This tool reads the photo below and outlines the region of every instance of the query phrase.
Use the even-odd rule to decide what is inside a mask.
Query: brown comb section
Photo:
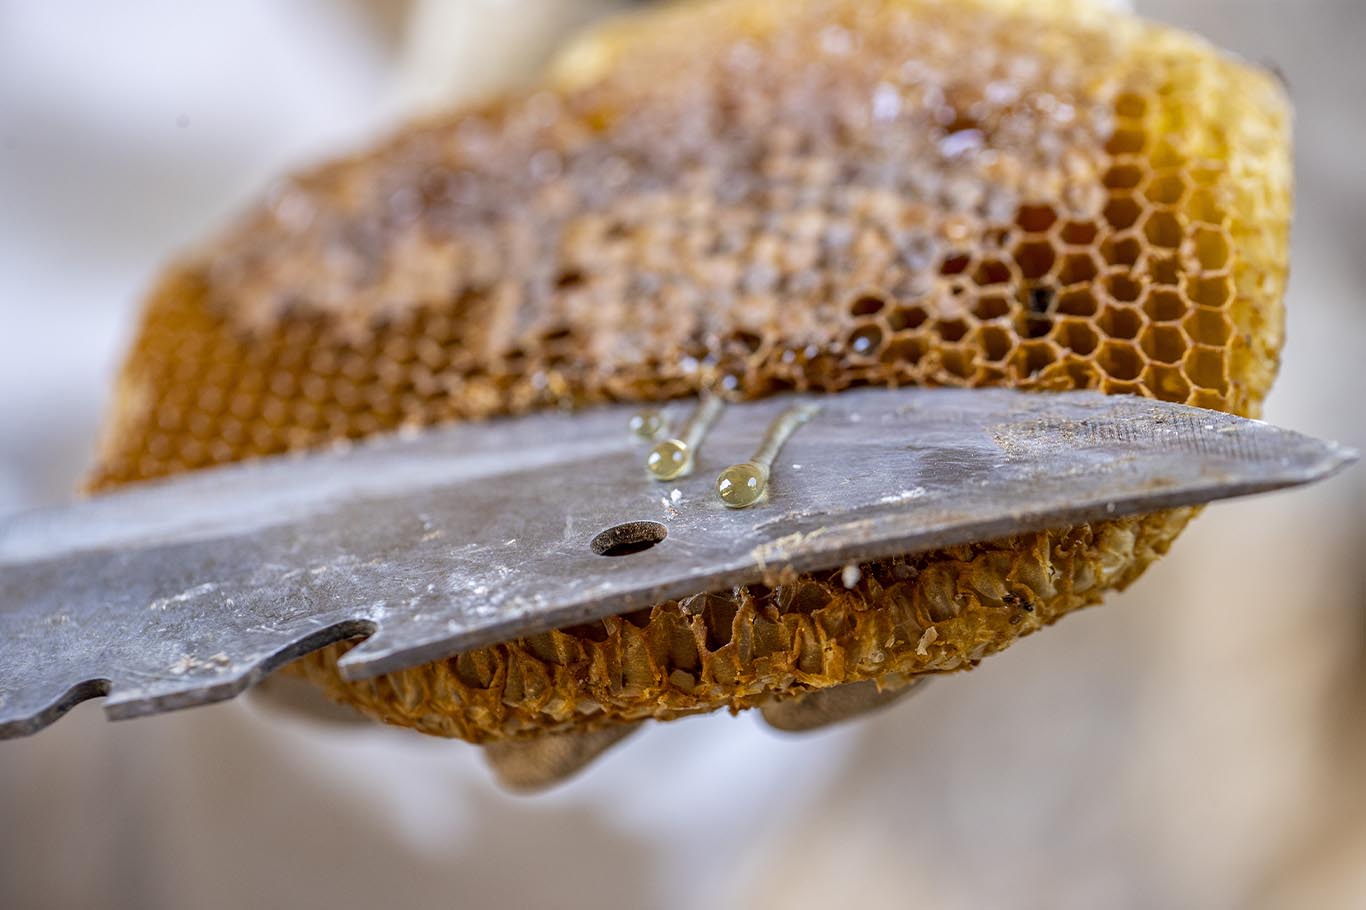
[[[435,734],[478,742],[648,719],[666,720],[725,707],[736,710],[763,704],[780,695],[868,680],[896,686],[917,675],[962,670],[1073,610],[1099,601],[1104,592],[1126,585],[1162,552],[1190,517],[1187,509],[933,553],[864,566],[859,584],[846,589],[838,571],[807,576],[771,589],[752,586],[660,604],[652,609],[508,643],[362,682],[345,682],[337,675],[336,661],[351,645],[335,645],[298,661],[293,667],[371,717]]]
[[[399,427],[615,400],[659,400],[711,389],[735,397],[880,384],[1099,388],[1255,415],[1273,377],[1280,345],[1290,200],[1287,108],[1274,82],[1187,36],[1076,0],[1024,4],[1008,0],[739,0],[688,4],[640,14],[577,43],[542,90],[411,127],[369,152],[282,183],[232,230],[173,270],[151,297],[91,485],[97,488]],[[659,606],[649,614],[507,644],[359,685],[335,676],[336,647],[300,664],[334,693],[382,719],[476,740],[756,703],[777,694],[858,680],[966,667],[1027,631],[1135,577],[1185,523],[1185,512],[1049,533],[865,568],[867,583],[851,591],[820,575]],[[912,622],[897,603],[938,603]]]

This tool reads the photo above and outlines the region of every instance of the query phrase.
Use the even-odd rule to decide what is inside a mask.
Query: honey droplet
[[[656,439],[665,429],[665,420],[659,411],[652,409],[643,409],[631,417],[628,424],[629,431],[638,439],[649,441]]]
[[[769,471],[763,466],[750,461],[732,466],[722,471],[717,480],[717,492],[723,503],[728,507],[737,509],[752,506],[763,498],[766,490]]]
[[[646,461],[647,470],[658,480],[672,480],[686,473],[691,465],[691,454],[687,444],[677,439],[670,439],[656,445],[649,454]]]

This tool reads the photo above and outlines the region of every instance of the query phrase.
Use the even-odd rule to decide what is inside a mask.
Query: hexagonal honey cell
[[[1087,247],[1093,245],[1096,240],[1099,230],[1098,225],[1093,221],[1070,221],[1063,225],[1059,236],[1063,243],[1070,246]]]
[[[895,333],[918,328],[926,322],[929,317],[929,312],[925,307],[917,305],[896,306],[888,318],[889,325]]]
[[[1098,297],[1099,289],[1089,286],[1083,286],[1065,290],[1059,295],[1056,305],[1056,311],[1061,314],[1083,317],[1095,316],[1099,312],[1100,306]]]
[[[1153,176],[1144,187],[1143,194],[1150,203],[1167,206],[1178,205],[1182,200],[1189,187],[1185,175],[1178,171],[1174,173],[1166,173]]]
[[[1112,340],[1106,340],[1099,350],[1097,361],[1106,374],[1115,379],[1122,380],[1136,379],[1142,371],[1145,362],[1140,352],[1131,342]]]
[[[1056,341],[1063,347],[1078,355],[1085,356],[1092,354],[1099,344],[1100,337],[1096,329],[1090,322],[1079,319],[1066,319],[1060,320],[1054,334]]]
[[[1227,391],[1228,380],[1223,352],[1219,349],[1201,345],[1194,345],[1187,353],[1183,362],[1185,375],[1194,385],[1223,394]]]
[[[1118,305],[1110,305],[1105,307],[1096,323],[1097,327],[1108,337],[1116,339],[1129,340],[1137,337],[1143,325],[1143,320],[1140,311],[1128,306]]]
[[[1142,215],[1142,206],[1131,195],[1112,195],[1104,210],[1104,216],[1108,226],[1117,231],[1121,231],[1134,225]]]
[[[1057,278],[1060,284],[1067,285],[1089,282],[1096,278],[1101,270],[1101,264],[1094,253],[1088,251],[1084,252],[1072,252],[1065,255],[1057,272]]]
[[[1043,233],[1048,231],[1058,220],[1057,212],[1052,205],[1045,203],[1035,203],[1021,206],[1017,214],[1015,222],[1020,229],[1029,233]]]
[[[1232,329],[1226,314],[1221,311],[1200,308],[1190,313],[1182,323],[1186,335],[1194,342],[1221,348],[1230,340]]]
[[[1142,304],[1144,312],[1152,322],[1164,322],[1178,320],[1184,316],[1190,306],[1177,290],[1159,287],[1150,288]]]
[[[986,325],[979,330],[978,341],[981,347],[983,358],[988,361],[997,362],[1005,360],[1013,348],[1016,342],[1016,335],[1005,326],[997,325]]]
[[[1170,249],[1178,249],[1184,236],[1178,216],[1173,212],[1165,210],[1155,210],[1148,215],[1144,221],[1143,232],[1149,243],[1156,247]]]
[[[1230,253],[1228,241],[1223,232],[1215,228],[1201,227],[1194,235],[1195,253],[1201,269],[1212,272],[1222,270],[1228,263]]]
[[[1154,362],[1147,366],[1142,377],[1143,384],[1154,391],[1157,397],[1175,401],[1186,401],[1191,393],[1191,385],[1184,375],[1179,366]]]
[[[1037,239],[1022,242],[1013,249],[1012,254],[1022,276],[1025,280],[1035,280],[1043,277],[1051,271],[1056,260],[1053,244],[1048,239]]]
[[[883,343],[883,332],[877,324],[872,322],[865,322],[860,325],[849,335],[848,348],[857,355],[868,357],[876,357]]]
[[[1188,277],[1186,284],[1187,299],[1197,306],[1221,309],[1229,304],[1233,296],[1233,288],[1231,279],[1224,275],[1203,277]]]
[[[1187,336],[1179,326],[1167,324],[1148,325],[1143,331],[1140,340],[1141,348],[1147,357],[1159,364],[1178,364],[1182,360],[1188,346]]]
[[[888,306],[888,298],[879,292],[865,292],[854,295],[849,304],[848,310],[851,316],[856,317],[873,316],[883,311]]]

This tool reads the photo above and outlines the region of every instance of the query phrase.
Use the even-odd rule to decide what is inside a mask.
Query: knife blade
[[[661,484],[644,471],[645,447],[625,433],[632,406],[543,414],[386,437],[351,447],[206,470],[0,521],[0,739],[34,733],[83,699],[105,695],[107,716],[123,719],[230,698],[297,656],[345,638],[366,636],[339,664],[349,678],[374,676],[508,639],[597,619],[676,597],[771,578],[776,570],[812,571],[1047,528],[1266,491],[1327,478],[1357,457],[1343,447],[1235,416],[1152,400],[1083,392],[1047,394],[995,389],[861,389],[830,396],[782,396],[730,406],[705,438],[691,476]],[[819,412],[789,440],[774,465],[768,501],[748,510],[727,510],[714,494],[716,473],[750,453],[767,423],[796,401],[816,404]]]

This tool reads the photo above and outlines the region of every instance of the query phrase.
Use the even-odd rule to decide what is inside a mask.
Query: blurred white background
[[[250,700],[129,723],[107,724],[92,702],[34,739],[0,744],[0,908],[457,905],[463,907],[1366,907],[1366,472],[1359,468],[1316,488],[1211,508],[1133,590],[881,715],[800,739],[769,732],[753,717],[716,716],[649,728],[569,785],[532,800],[498,793],[474,748],[389,728],[318,725],[271,713]],[[89,458],[107,390],[133,326],[139,296],[165,261],[243,205],[281,172],[359,143],[407,111],[518,79],[574,24],[607,7],[607,0],[431,0],[427,3],[242,0],[229,4],[0,0],[0,513],[68,498]],[[1366,449],[1366,303],[1366,58],[1366,4],[1358,0],[1138,0],[1140,12],[1183,25],[1285,74],[1297,105],[1299,192],[1286,360],[1265,416],[1280,424]]]

